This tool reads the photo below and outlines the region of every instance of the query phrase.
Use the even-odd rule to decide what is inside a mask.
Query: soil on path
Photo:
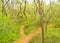
[[[24,33],[24,25],[22,25],[20,29],[21,38],[20,38],[12,43],[28,43],[31,38],[40,32],[41,32],[41,27],[39,27],[32,31],[30,34],[26,35]],[[51,25],[47,26],[49,27],[53,26]]]

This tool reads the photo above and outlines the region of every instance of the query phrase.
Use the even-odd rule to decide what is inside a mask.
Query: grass
[[[60,43],[60,28],[48,28],[47,33],[45,33],[45,43]],[[41,33],[39,33],[39,34],[32,38],[29,42],[30,43],[41,43]]]
[[[16,40],[16,39],[19,35],[18,34],[19,30],[19,26],[15,23],[15,21],[10,19],[10,17],[3,16],[3,19],[2,16],[0,16],[0,43],[10,43],[15,40]]]
[[[36,23],[38,24],[26,26],[24,30],[25,34],[27,35],[32,32],[32,31],[38,27],[40,27],[40,23]]]
[[[31,15],[30,15],[30,18],[27,19],[27,20],[24,21],[22,18],[23,21],[21,22],[21,20],[19,22],[16,22],[16,21],[18,18],[14,16],[13,19],[11,19],[11,15],[10,14],[8,16],[5,16],[6,15],[2,16],[2,14],[0,13],[0,43],[10,43],[15,40],[19,37],[19,29],[20,29],[20,25],[23,24],[28,27],[25,28],[25,34],[29,34],[31,31],[34,30],[37,25],[35,23],[37,23],[39,21],[39,19],[37,20],[32,19],[33,17],[31,18]],[[35,21],[37,21],[35,22]],[[17,19],[16,19],[17,18]],[[30,19],[31,18],[31,19]],[[33,23],[34,22],[34,23]],[[39,24],[38,24],[39,25]],[[1,33],[2,33],[2,34]]]

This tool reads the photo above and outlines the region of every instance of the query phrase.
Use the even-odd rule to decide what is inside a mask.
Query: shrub
[[[16,39],[18,35],[19,29],[19,27],[16,22],[15,24],[15,21],[11,20],[10,17],[3,16],[3,18],[1,15],[0,20],[0,43],[10,43]]]
[[[59,33],[60,29],[59,28],[55,29],[56,28],[51,29],[53,28],[49,28],[47,31],[47,32],[44,37],[45,39],[44,38],[45,43],[60,43],[60,31]],[[29,42],[30,43],[41,43],[41,33],[33,37],[32,38]]]

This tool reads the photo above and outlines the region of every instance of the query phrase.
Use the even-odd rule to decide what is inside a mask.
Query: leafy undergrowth
[[[40,27],[40,24],[34,24],[36,25],[32,25],[25,27],[24,32],[26,35],[27,35],[32,32],[32,31],[38,27]]]
[[[45,33],[45,43],[60,43],[60,28],[49,28],[47,31],[47,33]],[[29,43],[41,43],[41,33],[37,35],[30,40]]]
[[[35,18],[34,16],[32,17],[30,16],[32,15],[28,16],[27,20],[23,21],[22,25],[23,23],[25,26],[25,27],[24,31],[27,36],[30,32],[31,34],[31,30],[32,32],[36,27],[40,27],[40,19],[38,13]]]
[[[33,37],[32,38],[29,42],[30,43],[41,43],[41,36],[39,32],[38,34]]]
[[[32,18],[31,19],[29,18],[27,20],[24,20],[24,18],[22,20],[20,20],[21,19],[15,16],[11,16],[11,15],[5,16],[5,15],[2,16],[2,15],[0,15],[0,43],[11,43],[13,41],[17,39],[18,36],[21,37],[19,36],[19,29],[20,29],[20,26],[22,24],[25,25],[25,27],[26,27],[24,31],[25,31],[25,34],[29,34],[30,32],[33,31],[36,26],[39,25],[40,23],[38,23],[40,19],[37,19],[37,16],[35,22],[34,19],[32,20]],[[38,23],[37,25],[35,23]],[[18,22],[18,23],[17,23]],[[27,27],[26,26],[27,26]]]
[[[1,15],[0,20],[0,43],[10,43],[15,40],[17,40],[15,39],[19,36],[18,31],[19,33],[19,28],[18,24],[15,23],[15,21],[10,19],[10,17],[3,16],[3,18]]]

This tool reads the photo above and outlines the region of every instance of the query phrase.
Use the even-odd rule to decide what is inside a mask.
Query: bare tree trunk
[[[46,27],[45,28],[47,32],[47,30],[49,21],[50,21],[52,15],[51,12],[51,0],[50,1],[50,6],[47,12],[48,14],[49,13],[47,16],[46,23]],[[48,11],[49,11],[50,12],[48,12]]]
[[[2,1],[2,15],[6,14],[7,17],[6,9],[5,8],[6,5],[8,4],[9,0],[8,1],[6,1],[6,3],[4,2],[4,0],[1,0]],[[4,3],[5,3],[5,4]]]
[[[38,9],[37,5],[36,0],[34,0],[34,9],[35,7],[34,14],[34,20],[36,20],[37,10],[38,12],[37,8]]]
[[[43,21],[44,14],[43,7],[43,0],[39,1],[41,0],[38,0],[39,11],[38,9],[40,16],[40,21],[42,32],[42,43],[44,43],[44,21],[43,23],[44,19]]]
[[[26,11],[26,6],[27,0],[24,1],[25,4],[23,12],[27,20]]]
[[[4,15],[4,0],[0,0],[2,1],[2,15]]]
[[[21,10],[22,2],[16,2],[19,3],[20,7],[19,5],[19,10],[18,15],[19,17],[19,14],[22,14],[22,8]]]
[[[37,13],[37,7],[36,0],[34,0],[34,7],[36,7],[34,11],[35,17]]]

